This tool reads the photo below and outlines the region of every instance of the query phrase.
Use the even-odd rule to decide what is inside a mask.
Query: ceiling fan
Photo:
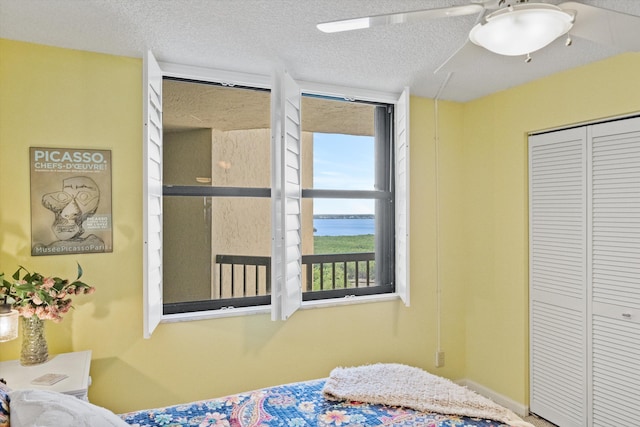
[[[475,55],[484,54],[488,50],[500,55],[515,56],[524,55],[526,63],[531,61],[531,53],[543,48],[562,36],[567,34],[566,45],[570,45],[574,36],[627,51],[640,51],[640,17],[597,7],[573,1],[564,2],[558,5],[524,0],[471,0],[469,4],[441,8],[427,9],[354,18],[320,23],[316,26],[321,31],[329,33],[363,29],[372,27],[459,16],[478,14],[476,24],[471,28],[467,42],[435,71],[446,69],[452,71],[470,62]]]

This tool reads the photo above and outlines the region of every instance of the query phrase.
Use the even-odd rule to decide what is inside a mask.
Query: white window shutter
[[[409,283],[409,185],[409,104],[410,100],[409,89],[405,88],[398,100],[395,107],[395,233],[396,237],[395,268],[396,292],[408,307],[410,294]]]
[[[272,227],[273,231],[272,254],[272,320],[285,320],[300,307],[302,298],[301,230],[301,131],[300,110],[301,98],[299,86],[286,72],[280,72],[275,75],[271,92],[272,130]]]
[[[143,122],[144,126],[143,157],[143,239],[144,243],[143,254],[143,298],[144,310],[143,333],[145,338],[149,338],[161,319],[163,311],[162,288],[162,137],[163,133],[162,124],[162,70],[151,52],[147,52],[144,56],[143,72],[144,78],[143,85],[144,113]]]

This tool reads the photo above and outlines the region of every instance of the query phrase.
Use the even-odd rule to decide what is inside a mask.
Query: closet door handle
[[[629,319],[633,316],[632,315],[631,313],[622,313],[622,317]]]

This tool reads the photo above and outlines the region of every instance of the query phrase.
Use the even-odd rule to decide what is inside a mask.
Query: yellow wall
[[[42,272],[73,276],[76,260],[85,268],[85,279],[99,289],[94,295],[76,298],[76,310],[61,323],[46,325],[51,353],[93,349],[91,400],[119,412],[227,394],[275,384],[326,376],[333,366],[392,361],[416,365],[451,378],[468,378],[525,405],[527,401],[527,193],[526,132],[534,130],[640,110],[639,54],[626,54],[465,104],[439,102],[439,181],[441,312],[441,342],[446,354],[446,368],[433,369],[437,340],[436,237],[434,101],[413,97],[411,103],[411,308],[396,301],[300,311],[286,322],[274,322],[262,315],[160,325],[150,340],[142,339],[142,183],[141,60],[0,40],[0,270],[11,274],[20,263]],[[30,146],[112,149],[114,253],[30,257],[30,243],[28,150]],[[0,344],[0,360],[18,358],[20,341]]]
[[[411,195],[418,210],[412,219],[414,271],[411,308],[395,301],[301,311],[285,322],[272,322],[267,315],[260,315],[160,325],[149,341],[142,338],[142,115],[142,60],[0,40],[0,225],[0,271],[11,273],[21,264],[44,273],[72,276],[78,260],[84,268],[86,281],[98,287],[95,294],[75,299],[76,310],[58,324],[46,324],[51,353],[93,349],[91,401],[119,412],[229,394],[275,384],[326,376],[333,367],[391,361],[432,368],[435,354],[434,233],[433,150],[432,101],[415,99],[411,131],[413,139],[412,178],[414,182]],[[112,149],[114,253],[30,257],[30,243],[28,150],[30,146]],[[463,342],[457,339],[464,327],[456,292],[445,293],[443,312],[454,313],[443,326],[456,333],[447,335],[447,349],[453,351],[441,373],[453,378],[463,375]],[[18,358],[20,340],[0,344],[0,361]],[[455,113],[461,110],[460,105],[449,105]]]
[[[528,290],[528,197],[527,132],[572,124],[640,111],[640,85],[637,78],[640,72],[640,54],[627,54],[562,73],[465,104],[463,148],[459,159],[465,182],[461,206],[465,212],[463,240],[459,243],[469,251],[459,262],[466,268],[466,363],[465,376],[519,402],[528,402]]]

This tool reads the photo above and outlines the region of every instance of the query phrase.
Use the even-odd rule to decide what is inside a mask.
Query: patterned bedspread
[[[219,398],[160,408],[133,412],[119,415],[128,424],[138,427],[175,427],[179,426],[216,427],[331,427],[335,426],[348,427],[394,426],[447,427],[506,427],[498,421],[420,412],[402,408],[353,402],[333,402],[325,399],[322,392],[325,379],[272,387]]]

